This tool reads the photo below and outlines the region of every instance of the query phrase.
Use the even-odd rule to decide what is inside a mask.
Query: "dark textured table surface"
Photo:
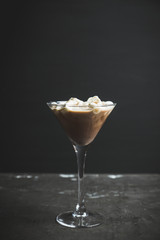
[[[77,186],[76,175],[72,174],[67,175],[65,174],[0,174],[0,240],[7,240],[59,240],[65,239],[69,240],[76,239],[91,240],[99,239],[114,240],[160,240],[160,175],[154,174],[131,174],[125,175],[121,174],[117,175],[101,174],[89,174],[85,176],[85,195],[87,208],[91,210],[95,210],[101,213],[105,216],[105,223],[95,228],[85,229],[72,229],[60,226],[55,222],[55,218],[58,213],[68,210],[73,210],[76,204],[77,196]]]

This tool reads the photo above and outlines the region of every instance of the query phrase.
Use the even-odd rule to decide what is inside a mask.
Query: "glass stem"
[[[84,198],[84,179],[85,161],[87,153],[87,147],[89,146],[81,146],[73,145],[76,155],[77,159],[78,173],[78,202],[76,206],[76,211],[75,209],[74,216],[77,217],[83,217],[87,215],[86,210]]]

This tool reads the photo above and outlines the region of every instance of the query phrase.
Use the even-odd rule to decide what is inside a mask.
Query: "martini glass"
[[[47,104],[53,112],[63,128],[67,134],[73,146],[76,156],[77,160],[78,174],[78,199],[77,204],[74,211],[69,211],[61,213],[56,217],[56,221],[60,224],[67,227],[74,228],[83,227],[87,228],[97,226],[103,223],[104,219],[102,215],[96,212],[91,212],[86,209],[84,197],[84,179],[85,161],[87,153],[87,149],[90,144],[95,138],[105,121],[112,111],[116,104],[114,103],[107,105],[99,106],[92,109],[88,107],[84,106],[71,106],[68,108],[65,107],[65,101],[59,101],[57,102],[48,102]]]

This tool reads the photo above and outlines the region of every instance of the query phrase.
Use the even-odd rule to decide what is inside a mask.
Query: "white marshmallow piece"
[[[98,96],[94,96],[87,99],[89,100],[86,101],[78,100],[80,99],[72,97],[67,101],[57,101],[54,106],[54,109],[59,110],[64,109],[64,111],[78,111],[89,110],[96,114],[100,112],[101,110],[101,108],[99,108],[104,106],[105,109],[112,110],[113,108],[113,102],[109,101],[101,101],[99,97]],[[80,108],[83,107],[85,108]]]
[[[93,104],[93,106],[97,105],[96,106],[103,104],[102,103],[99,97],[97,96],[95,96],[93,97],[88,98],[87,102],[89,103],[87,104]]]

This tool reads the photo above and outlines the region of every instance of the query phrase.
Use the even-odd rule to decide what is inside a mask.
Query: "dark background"
[[[159,1],[146,1],[136,0],[132,1],[104,0],[81,0],[53,1],[26,2],[19,3],[6,1],[1,8],[3,13],[1,22],[2,57],[3,62],[1,84],[1,112],[2,128],[1,132],[2,144],[0,172],[76,172],[76,160],[71,144],[46,104],[50,100],[68,100],[71,96],[86,100],[89,96],[97,95],[103,100],[109,100],[117,102],[117,106],[108,119],[102,130],[90,147],[86,165],[86,172],[114,172],[121,173],[146,172],[155,173],[160,172],[160,113],[159,109],[160,97],[160,68],[159,64],[160,48],[160,6]]]

